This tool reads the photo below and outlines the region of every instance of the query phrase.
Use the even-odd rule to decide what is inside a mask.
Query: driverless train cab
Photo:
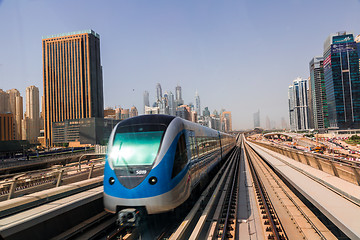
[[[115,213],[125,208],[143,209],[148,214],[154,214],[169,211],[180,205],[190,196],[191,192],[205,175],[228,153],[235,143],[235,138],[223,133],[177,117],[165,115],[144,115],[125,120],[116,125],[111,134],[109,141],[104,173],[104,204],[107,211]]]

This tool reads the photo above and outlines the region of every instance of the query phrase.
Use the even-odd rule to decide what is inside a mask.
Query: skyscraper
[[[326,40],[324,44],[324,59],[323,63],[324,67],[324,75],[328,110],[329,128],[334,129],[347,129],[360,128],[360,91],[359,68],[359,59],[356,42],[354,40],[353,34],[344,32],[339,32],[336,34],[331,34]]]
[[[176,109],[174,97],[173,92],[172,94],[171,90],[168,96],[169,104],[169,113],[170,115],[175,116],[176,114]]]
[[[314,124],[314,128],[317,130],[323,130],[328,127],[328,118],[327,105],[325,85],[324,75],[323,60],[323,56],[316,56],[311,60],[309,64],[310,72],[310,78],[309,87],[311,90],[310,94],[312,101],[308,104],[312,106],[312,112],[313,116],[312,116]]]
[[[200,118],[201,115],[201,111],[200,98],[197,91],[196,90],[195,97],[195,111]]]
[[[23,109],[23,99],[20,95],[20,92],[16,89],[12,89],[7,91],[9,95],[9,109],[11,113],[12,113],[14,117],[15,129],[15,140],[21,140],[22,138],[22,129]]]
[[[148,91],[144,91],[143,96],[143,103],[144,115],[145,113],[146,106],[149,107],[150,107],[149,100],[149,93]]]
[[[253,114],[254,122],[254,128],[259,128],[260,126],[260,110],[259,110]]]
[[[14,118],[12,113],[1,113],[0,111],[0,141],[8,141],[15,140],[14,137],[15,131]]]
[[[184,101],[182,99],[182,93],[181,86],[177,85],[179,86],[176,86],[175,92],[176,98],[175,103],[176,101],[176,106],[179,106],[184,104]]]
[[[156,87],[157,97],[157,101],[161,101],[162,99],[162,89],[160,83],[157,83]]]
[[[288,94],[289,108],[291,130],[295,130],[296,131],[301,130],[305,130],[309,129],[308,108],[308,83],[307,79],[298,78],[293,81],[293,85],[289,86]]]
[[[104,113],[102,68],[100,60],[100,35],[91,30],[61,34],[44,37],[42,41],[43,49],[43,61],[44,97],[45,107],[44,122],[46,145],[51,147],[52,143],[52,123],[62,121],[69,119],[76,119],[98,117],[102,118]]]
[[[37,137],[39,136],[40,132],[40,126],[39,117],[40,113],[39,94],[39,89],[35,86],[30,86],[26,88],[26,109],[23,126],[23,138],[24,140],[28,140],[32,143],[38,142],[37,141]]]
[[[9,94],[5,92],[1,89],[0,90],[0,114],[3,113],[8,113],[10,112],[9,103]]]

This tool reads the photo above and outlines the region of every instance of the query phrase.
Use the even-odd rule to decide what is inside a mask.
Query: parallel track
[[[273,207],[269,197],[263,184],[250,158],[249,148],[245,147],[245,151],[248,157],[248,161],[250,168],[251,174],[255,185],[255,189],[260,207],[261,211],[261,214],[263,214],[264,224],[266,226],[266,230],[269,234],[267,237],[268,239],[283,240],[288,238],[284,234],[283,228],[276,214]]]

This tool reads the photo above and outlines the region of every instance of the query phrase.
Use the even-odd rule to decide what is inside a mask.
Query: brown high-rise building
[[[0,141],[6,141],[15,140],[15,129],[14,118],[12,113],[0,113]]]
[[[47,146],[52,146],[52,123],[70,119],[77,119],[97,117],[103,117],[104,112],[103,101],[103,90],[102,69],[100,59],[100,38],[98,34],[91,30],[62,34],[44,37],[42,41],[43,47],[43,64],[44,102],[45,106],[44,111],[44,127]]]

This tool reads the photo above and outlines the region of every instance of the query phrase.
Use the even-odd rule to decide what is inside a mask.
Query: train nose
[[[151,170],[151,167],[141,166],[142,167],[127,168],[123,168],[115,169],[115,173],[117,178],[121,184],[125,187],[129,189],[132,189],[139,185],[147,177]],[[157,181],[157,179],[155,178],[156,179],[154,185]]]

